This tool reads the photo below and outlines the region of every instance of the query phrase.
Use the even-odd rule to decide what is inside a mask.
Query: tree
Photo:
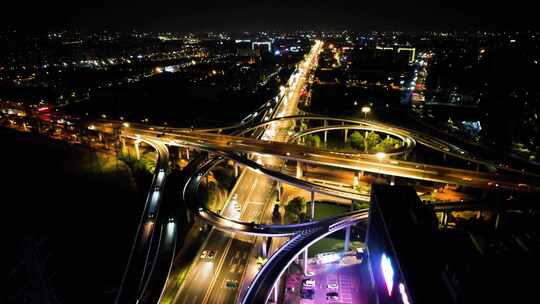
[[[285,207],[286,215],[289,219],[290,219],[294,221],[295,220],[301,219],[301,215],[302,213],[306,213],[306,203],[303,197],[298,196],[291,199]]]
[[[354,200],[352,203],[352,209],[354,210],[358,210],[365,209],[369,207],[369,202],[365,202],[359,201]]]
[[[310,146],[314,147],[319,148],[321,140],[319,136],[317,135],[307,135],[306,138],[306,142],[308,146]]]
[[[366,138],[367,145],[367,149],[371,149],[381,142],[381,139],[379,135],[373,131],[371,131]]]
[[[365,150],[365,140],[364,136],[362,136],[360,132],[356,131],[355,131],[351,134],[350,139],[351,147],[355,148],[359,150]]]
[[[396,150],[400,148],[401,144],[401,142],[400,141],[389,136],[387,136],[384,140],[375,146],[374,149],[377,152],[391,152]]]
[[[279,204],[275,204],[274,207],[272,215],[272,222],[275,224],[281,224],[281,215],[279,211]]]

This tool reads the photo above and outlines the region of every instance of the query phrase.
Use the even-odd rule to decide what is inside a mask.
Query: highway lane
[[[232,303],[236,299],[237,289],[229,289],[225,287],[227,280],[241,282],[244,272],[255,238],[238,235],[235,235],[224,261],[223,266],[217,277],[211,286],[211,291],[208,296],[208,301],[203,303]],[[251,171],[247,171],[244,183],[251,186],[251,188],[246,200],[239,204],[243,210],[239,220],[248,222],[252,221],[259,222],[261,221],[264,209],[267,204],[273,190],[273,181],[267,177],[263,176]],[[229,208],[234,209],[234,203]]]
[[[137,298],[142,289],[149,272],[147,266],[150,261],[150,255],[156,224],[162,217],[159,213],[162,195],[166,179],[169,162],[168,148],[159,141],[149,138],[145,138],[140,139],[151,145],[158,153],[158,160],[154,175],[141,218],[129,257],[128,261],[116,300],[116,303],[133,303]]]
[[[240,236],[215,229],[212,229],[202,250],[215,251],[216,255],[214,259],[197,259],[186,279],[189,285],[183,286],[177,294],[174,303],[233,303],[236,296],[236,289],[227,289],[225,285],[227,280],[235,280],[240,283],[247,257],[253,242],[253,237]],[[268,178],[251,171],[245,170],[225,207],[222,214],[230,218],[248,222],[254,221],[261,217],[263,209],[272,190],[272,181]],[[233,200],[234,194],[238,195],[237,199]]]
[[[239,287],[252,249],[256,239],[252,237],[233,235],[229,240],[228,245],[216,271],[217,275],[211,282],[206,295],[202,303],[234,303],[238,294],[238,289],[225,287],[228,280],[239,282]],[[239,188],[232,195],[238,194],[238,202],[229,202],[224,211],[224,215],[230,218],[248,222],[260,222],[270,198],[275,184],[271,179],[250,170],[245,170]],[[311,63],[305,65],[297,75],[293,75],[289,81],[290,88],[284,92],[284,95],[277,107],[273,112],[272,117],[291,114],[296,112],[300,91],[304,85],[306,73],[305,69],[309,69],[313,66],[313,57],[321,45],[318,41],[310,53]],[[281,132],[275,132],[280,128],[288,126],[290,122],[277,122],[262,133],[262,139],[272,139],[278,141],[287,139]],[[236,216],[238,206],[242,210],[240,216]],[[251,187],[248,193],[245,187]],[[244,193],[248,194],[244,200]]]

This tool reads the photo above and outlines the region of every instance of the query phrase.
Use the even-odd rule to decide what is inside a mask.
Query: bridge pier
[[[134,146],[135,144],[136,159],[139,160],[140,160],[140,141],[138,140],[136,140]]]
[[[409,153],[407,152],[406,151],[403,155],[403,160],[407,161]]]
[[[347,141],[348,129],[344,129],[344,142],[346,142]]]
[[[306,248],[303,253],[304,255],[303,261],[304,263],[304,274],[307,275],[308,269],[307,271],[308,267],[308,248]]]
[[[262,249],[262,255],[266,258],[268,257],[267,244],[267,239],[266,237],[262,237],[262,243],[261,241]]]
[[[324,132],[324,142],[325,146],[327,142],[327,136],[328,132],[326,129]]]
[[[103,141],[103,136],[101,132],[98,132],[98,141],[101,142]]]
[[[445,212],[442,213],[441,221],[441,225],[444,227],[446,227],[448,218],[448,214]]]
[[[443,161],[446,161],[447,155],[446,153],[443,153]]]
[[[346,227],[345,241],[344,244],[344,253],[348,252],[349,251],[350,241],[351,226],[350,225]]]
[[[303,172],[302,165],[300,161],[297,161],[296,172],[296,178],[302,178],[303,176]]]
[[[235,178],[238,178],[239,172],[239,166],[237,162],[234,162],[234,174]]]
[[[189,160],[190,158],[189,148],[186,147],[185,152],[186,150],[186,159]]]
[[[124,154],[126,150],[126,141],[124,137],[121,137],[120,139],[121,143],[122,151]]]
[[[311,206],[310,219],[313,220],[314,220],[315,214],[315,201],[314,199],[315,195],[314,191],[311,191]]]

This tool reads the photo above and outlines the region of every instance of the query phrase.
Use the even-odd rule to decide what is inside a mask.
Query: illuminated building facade
[[[400,186],[374,185],[372,189],[369,216],[369,221],[366,239],[368,251],[368,262],[372,285],[378,303],[385,304],[437,303],[441,304],[451,303],[447,292],[441,279],[441,272],[433,246],[436,241],[435,235],[437,227],[437,220],[433,211],[421,203],[413,187]]]

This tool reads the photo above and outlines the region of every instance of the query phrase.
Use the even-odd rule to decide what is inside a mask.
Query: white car
[[[330,289],[336,289],[338,288],[338,284],[336,283],[329,283],[328,285],[327,283],[327,288]]]
[[[303,280],[303,286],[308,287],[314,287],[315,285],[315,280],[310,278],[311,279],[307,279]]]
[[[311,271],[309,271],[305,273],[305,277],[306,276],[310,277],[314,275],[315,273]]]

